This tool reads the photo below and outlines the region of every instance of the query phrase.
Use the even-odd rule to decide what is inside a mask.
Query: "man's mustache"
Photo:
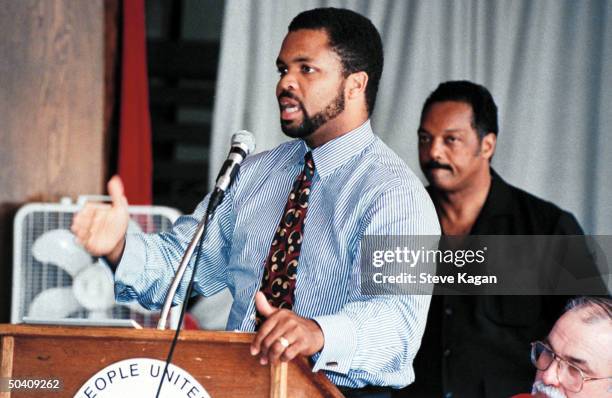
[[[438,169],[445,169],[449,171],[452,171],[451,165],[440,163],[434,160],[432,160],[424,164],[424,168],[427,170]]]
[[[541,381],[537,381],[533,384],[532,391],[532,395],[538,393],[538,396],[543,396],[547,398],[566,398],[566,395],[559,389],[553,386],[544,384],[544,382],[540,380]]]
[[[289,91],[285,90],[284,90],[280,92],[280,93],[277,97],[280,102],[280,99],[284,97],[285,97],[298,101],[300,104],[301,106],[301,102],[300,100],[296,95]]]

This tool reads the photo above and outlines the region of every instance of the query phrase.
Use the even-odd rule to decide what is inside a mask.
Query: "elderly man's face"
[[[470,105],[462,102],[452,101],[434,102],[429,108],[424,116],[418,131],[419,147],[419,159],[421,168],[430,184],[435,188],[444,192],[451,193],[467,189],[473,186],[478,178],[483,175],[482,171],[489,168],[489,161],[493,153],[496,140],[494,134],[489,134],[481,139],[472,124],[473,112]]]
[[[612,324],[606,320],[599,320],[589,323],[584,322],[588,309],[579,309],[565,313],[556,323],[545,342],[559,357],[581,370],[585,378],[591,377],[596,378],[612,376]],[[585,397],[592,398],[604,397],[608,398],[612,397],[612,380],[608,379],[585,381],[580,392],[570,391],[567,387],[568,383],[564,382],[568,374],[560,371],[567,364],[560,364],[558,360],[554,360],[546,371],[537,371],[534,386],[534,391],[538,392],[537,397],[556,398],[564,397],[573,398]]]

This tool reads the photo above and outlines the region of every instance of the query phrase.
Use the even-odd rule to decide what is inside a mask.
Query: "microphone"
[[[225,192],[230,186],[239,170],[241,162],[255,149],[255,144],[253,134],[245,130],[241,130],[232,135],[231,146],[228,156],[223,165],[217,177],[215,187],[215,191],[218,190]]]
[[[248,154],[255,149],[255,144],[253,134],[245,130],[240,130],[232,136],[232,141],[230,151],[220,171],[216,181],[215,187],[210,197],[207,210],[207,214],[213,214],[217,206],[223,201],[225,193],[235,178],[239,170],[241,162],[245,159]]]

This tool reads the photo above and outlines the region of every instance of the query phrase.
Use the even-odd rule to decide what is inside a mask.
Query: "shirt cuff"
[[[324,339],[324,346],[313,366],[313,372],[321,370],[334,372],[344,374],[348,374],[356,350],[357,342],[355,326],[350,318],[344,314],[341,313],[337,314],[314,317],[313,320],[318,323],[323,333]]]
[[[122,257],[116,267],[114,272],[115,280],[115,297],[118,302],[124,302],[131,301],[139,296],[135,291],[142,283],[142,276],[144,275],[146,260],[146,248],[142,240],[130,234],[126,234],[126,241]]]

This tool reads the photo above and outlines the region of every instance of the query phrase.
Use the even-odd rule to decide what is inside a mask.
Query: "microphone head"
[[[232,135],[231,146],[238,145],[244,149],[247,155],[255,150],[255,142],[254,137],[252,133],[246,130],[240,130]]]

